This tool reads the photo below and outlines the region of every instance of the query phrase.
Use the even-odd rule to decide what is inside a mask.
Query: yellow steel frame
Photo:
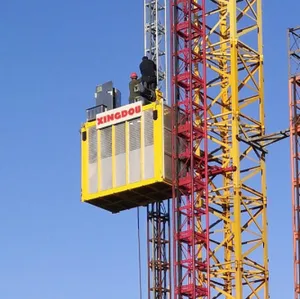
[[[252,147],[250,143],[242,143],[238,137],[242,137],[246,140],[252,136],[263,136],[265,132],[264,110],[263,65],[262,42],[262,21],[261,0],[238,1],[234,0],[207,0],[206,5],[207,50],[207,74],[209,155],[212,163],[224,167],[236,166],[235,171],[210,179],[210,228],[211,298],[237,299],[252,298],[269,298],[267,238],[267,211],[265,154]]]
[[[160,182],[171,183],[164,176],[164,139],[163,131],[164,125],[163,117],[164,113],[164,105],[161,96],[161,94],[158,90],[157,95],[157,101],[153,103],[143,106],[141,110],[145,111],[151,109],[157,111],[158,119],[153,121],[154,123],[153,127],[154,133],[154,177],[150,179],[145,179],[142,177],[140,181],[133,183],[129,183],[129,175],[128,171],[126,172],[126,185],[117,187],[115,185],[115,179],[116,173],[113,173],[112,179],[113,183],[113,187],[111,189],[101,190],[101,171],[100,164],[101,166],[100,151],[99,152],[101,141],[100,134],[100,130],[97,130],[97,137],[98,181],[98,192],[94,193],[89,193],[88,165],[89,163],[89,134],[86,134],[86,141],[81,140],[81,198],[83,202],[133,189]],[[126,143],[126,171],[128,170],[129,162],[129,120],[125,123],[126,137],[125,135]],[[112,138],[113,142],[112,147],[112,166],[115,170],[115,156],[114,152],[115,146],[115,126],[112,124]],[[81,136],[84,132],[88,133],[88,129],[96,126],[96,121],[93,121],[84,123],[81,129]],[[144,162],[143,138],[141,138],[141,160],[140,165],[142,171],[144,168]],[[141,135],[146,129],[143,125],[143,114],[141,120]]]

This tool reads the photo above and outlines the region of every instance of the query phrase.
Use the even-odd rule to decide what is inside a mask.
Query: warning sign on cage
[[[99,129],[113,125],[122,122],[139,117],[141,116],[142,112],[142,104],[141,102],[138,102],[131,104],[107,111],[97,114],[96,119],[96,128]]]

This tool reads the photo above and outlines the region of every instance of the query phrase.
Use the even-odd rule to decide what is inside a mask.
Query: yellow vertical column
[[[126,160],[125,164],[126,170],[126,185],[128,185],[130,180],[129,177],[129,167],[130,169],[129,160],[129,143],[130,139],[129,128],[129,124],[127,120],[125,123],[125,146]]]
[[[116,186],[116,144],[115,131],[115,127],[116,126],[112,125],[112,157],[112,187],[115,188]]]
[[[88,134],[87,129],[84,125],[81,129],[81,196],[83,197],[87,196],[88,192],[88,163],[89,159],[88,154]],[[84,141],[83,138],[83,137],[84,133],[86,137]]]
[[[268,246],[268,231],[267,208],[267,193],[266,170],[266,163],[265,154],[261,152],[260,163],[261,186],[262,202],[262,233],[263,255],[263,273],[262,271],[263,277],[262,288],[264,291],[264,298],[267,299],[269,298],[269,269]],[[256,0],[257,4],[257,20],[258,42],[259,65],[258,72],[258,87],[259,109],[259,119],[261,135],[265,135],[265,114],[264,91],[264,75],[263,64],[263,38],[262,34],[263,30],[262,25],[262,0]]]
[[[97,171],[98,175],[98,192],[102,191],[101,190],[102,184],[102,179],[101,162],[101,131],[99,130],[97,130],[97,153],[98,167]]]
[[[143,112],[141,117],[140,118],[140,180],[143,180],[144,178],[144,164],[145,166],[144,159],[144,153],[145,149],[144,138],[145,134],[144,133],[144,112]]]
[[[230,81],[232,96],[231,94],[232,102],[232,162],[236,169],[233,174],[233,194],[234,216],[233,227],[235,254],[235,269],[236,291],[236,298],[243,299],[242,294],[243,294],[242,285],[242,266],[243,268],[242,254],[241,221],[241,196],[240,165],[240,161],[239,142],[236,137],[239,135],[239,110],[238,75],[238,48],[236,12],[236,0],[231,0],[229,9],[230,21],[230,45],[231,49],[230,53],[231,61],[231,72]]]
[[[222,55],[219,60],[219,64],[221,80],[221,94],[220,99],[222,104],[221,107],[221,119],[220,134],[223,144],[229,145],[230,143],[231,128],[230,123],[231,119],[230,115],[231,111],[231,105],[229,95],[228,87],[231,83],[227,71],[230,64],[226,56],[228,48],[228,44],[226,43],[226,39],[228,36],[228,27],[230,25],[226,17],[226,2],[220,2],[220,48]],[[228,294],[232,294],[232,281],[234,274],[235,268],[231,260],[232,253],[231,248],[233,247],[232,230],[230,219],[231,219],[231,196],[230,192],[231,180],[231,173],[225,173],[223,177],[223,196],[221,199],[223,210],[224,220],[223,218],[224,226],[224,267],[226,271],[224,274],[224,291]],[[231,161],[230,154],[231,146],[224,146],[222,149],[222,167],[225,168],[229,167]],[[230,297],[226,295],[226,299],[230,299]]]

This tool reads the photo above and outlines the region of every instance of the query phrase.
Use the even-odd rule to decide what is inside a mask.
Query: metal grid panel
[[[88,169],[89,185],[88,183],[89,189],[89,193],[96,193],[98,190],[98,174],[97,170],[98,166],[97,155],[97,131],[95,126],[88,128],[88,143],[89,163]]]
[[[88,128],[88,138],[89,146],[88,144],[89,160],[89,164],[91,164],[97,162],[97,131],[95,126]]]
[[[112,127],[108,127],[101,130],[101,159],[104,159],[112,156]]]
[[[101,130],[101,138],[100,142],[101,154],[101,190],[106,190],[112,188],[112,127],[108,127]]]
[[[129,151],[133,151],[137,149],[140,149],[141,145],[141,141],[140,137],[141,133],[141,128],[140,123],[141,119],[139,118],[137,119],[131,120],[129,123]]]
[[[126,184],[126,141],[125,122],[118,124],[115,127],[115,152],[116,156],[115,158],[116,160],[114,173],[116,177],[116,187],[118,187]]]
[[[126,146],[125,141],[126,143],[125,123],[120,123],[115,126],[115,146],[116,146],[115,150],[115,154],[117,155],[125,153],[126,149]]]
[[[149,179],[154,177],[154,126],[153,115],[153,111],[151,108],[150,110],[146,110],[144,113],[144,166],[144,179]]]
[[[151,109],[144,111],[144,134],[145,138],[144,142],[145,146],[146,147],[150,145],[153,145],[154,132],[153,129],[153,110]]]
[[[172,180],[172,135],[171,131],[165,128],[164,131],[164,173],[165,178]]]
[[[136,182],[141,180],[141,154],[140,150],[141,146],[141,122],[140,124],[141,118],[136,118],[138,119],[131,120],[129,123],[129,182],[131,183]]]

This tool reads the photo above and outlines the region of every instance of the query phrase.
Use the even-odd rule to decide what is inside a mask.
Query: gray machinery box
[[[113,83],[114,82],[110,81],[103,84],[96,86],[95,98],[96,104],[95,106],[88,109],[87,110],[87,119],[88,121],[92,121],[96,119],[96,115],[105,111],[117,108],[121,106],[121,92],[117,89],[113,87]]]
[[[105,105],[108,111],[109,110],[120,107],[121,105],[121,95],[120,91],[113,87],[113,81],[109,81],[105,83],[97,86],[96,89],[95,96],[96,102],[96,106]]]

